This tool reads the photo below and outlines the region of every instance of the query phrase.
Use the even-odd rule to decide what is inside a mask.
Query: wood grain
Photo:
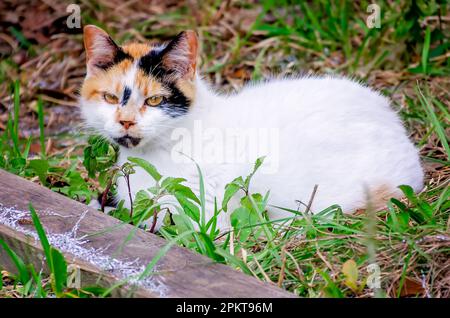
[[[0,169],[0,203],[5,207],[13,207],[26,212],[31,201],[48,233],[65,233],[71,231],[84,212],[89,210],[81,221],[76,235],[80,236],[87,235],[88,242],[83,247],[98,249],[105,248],[104,253],[120,261],[132,261],[138,259],[137,263],[146,266],[167,242],[164,239],[131,226],[80,203],[36,184],[6,172]],[[282,290],[275,286],[258,280],[224,265],[215,263],[208,258],[181,247],[174,246],[157,262],[157,270],[152,276],[157,286],[153,287],[141,286],[137,288],[123,286],[114,290],[114,296],[155,297],[250,297],[257,298],[280,297],[294,297],[294,295]],[[43,253],[39,243],[29,236],[0,223],[0,237],[4,240],[25,260],[38,268],[43,267]],[[96,267],[90,262],[68,253],[64,253],[67,261],[80,267],[82,285],[98,284],[105,287],[109,287],[121,279],[112,272]],[[11,271],[15,270],[4,250],[0,248],[0,265]],[[26,221],[23,227],[33,230],[33,226]],[[59,215],[50,215],[49,211]]]

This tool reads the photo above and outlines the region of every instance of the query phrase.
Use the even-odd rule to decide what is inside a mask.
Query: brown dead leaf
[[[401,297],[411,296],[422,295],[426,292],[425,291],[421,283],[421,282],[416,279],[408,277],[406,277],[401,291],[400,294]]]
[[[29,153],[32,154],[39,154],[41,150],[41,145],[38,143],[32,143],[30,146]]]

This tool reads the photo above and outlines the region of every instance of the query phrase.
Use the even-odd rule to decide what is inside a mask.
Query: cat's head
[[[198,42],[195,33],[191,31],[186,31],[181,33],[168,43],[157,45],[134,43],[118,46],[104,30],[88,24],[84,29],[84,41],[86,53],[87,74],[81,89],[81,110],[87,126],[94,129],[108,139],[128,148],[139,147],[153,141],[157,142],[166,136],[170,129],[174,127],[178,119],[187,113],[195,98],[195,78]]]

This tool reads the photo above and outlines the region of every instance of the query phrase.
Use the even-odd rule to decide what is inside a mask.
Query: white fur
[[[152,163],[165,176],[184,177],[195,191],[199,191],[197,170],[193,162],[174,162],[174,149],[180,148],[179,140],[172,140],[170,135],[180,132],[193,132],[195,124],[199,122],[206,129],[211,128],[212,135],[230,128],[253,128],[273,129],[278,135],[271,149],[261,149],[254,152],[255,156],[244,162],[234,162],[230,160],[208,160],[208,155],[189,154],[200,165],[206,183],[207,219],[212,216],[214,199],[221,203],[225,185],[238,176],[245,176],[250,173],[257,156],[266,155],[265,163],[274,164],[271,170],[256,173],[251,183],[251,191],[264,194],[270,190],[269,204],[297,210],[299,200],[307,205],[315,184],[319,187],[311,207],[313,214],[338,203],[346,213],[365,207],[367,194],[384,186],[400,194],[398,186],[406,183],[419,192],[423,186],[423,172],[417,151],[409,139],[397,114],[391,109],[388,99],[367,87],[345,78],[327,77],[307,77],[295,79],[280,79],[247,86],[240,93],[229,96],[221,96],[214,93],[200,79],[196,79],[197,89],[195,101],[187,115],[172,120],[154,108],[136,124],[148,133],[141,144],[131,149],[121,148],[119,164],[124,163],[129,156],[141,157]],[[111,112],[83,103],[83,109],[87,123],[108,135]],[[152,185],[153,181],[146,173],[138,169],[136,174],[131,176],[131,187],[133,194]],[[272,207],[269,212],[271,218],[293,217],[291,213]],[[128,204],[128,191],[123,180],[119,180],[119,199],[124,199]],[[229,213],[221,213],[218,226],[223,230],[229,227]],[[213,140],[193,140],[208,149],[218,143]],[[247,147],[243,146],[237,151],[245,151]],[[236,197],[231,206],[236,206]],[[115,137],[116,131],[110,131]]]

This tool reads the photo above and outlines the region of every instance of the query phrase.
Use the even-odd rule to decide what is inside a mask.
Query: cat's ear
[[[196,68],[198,45],[198,41],[196,33],[193,31],[189,30],[180,33],[170,42],[163,51],[162,61],[165,68],[172,71],[174,76],[178,79],[186,79],[191,80],[195,77]]]
[[[115,63],[118,56],[123,52],[120,47],[116,44],[106,32],[100,28],[93,25],[88,25],[84,27],[84,43],[86,52],[87,74],[94,74],[100,70],[104,70]]]

